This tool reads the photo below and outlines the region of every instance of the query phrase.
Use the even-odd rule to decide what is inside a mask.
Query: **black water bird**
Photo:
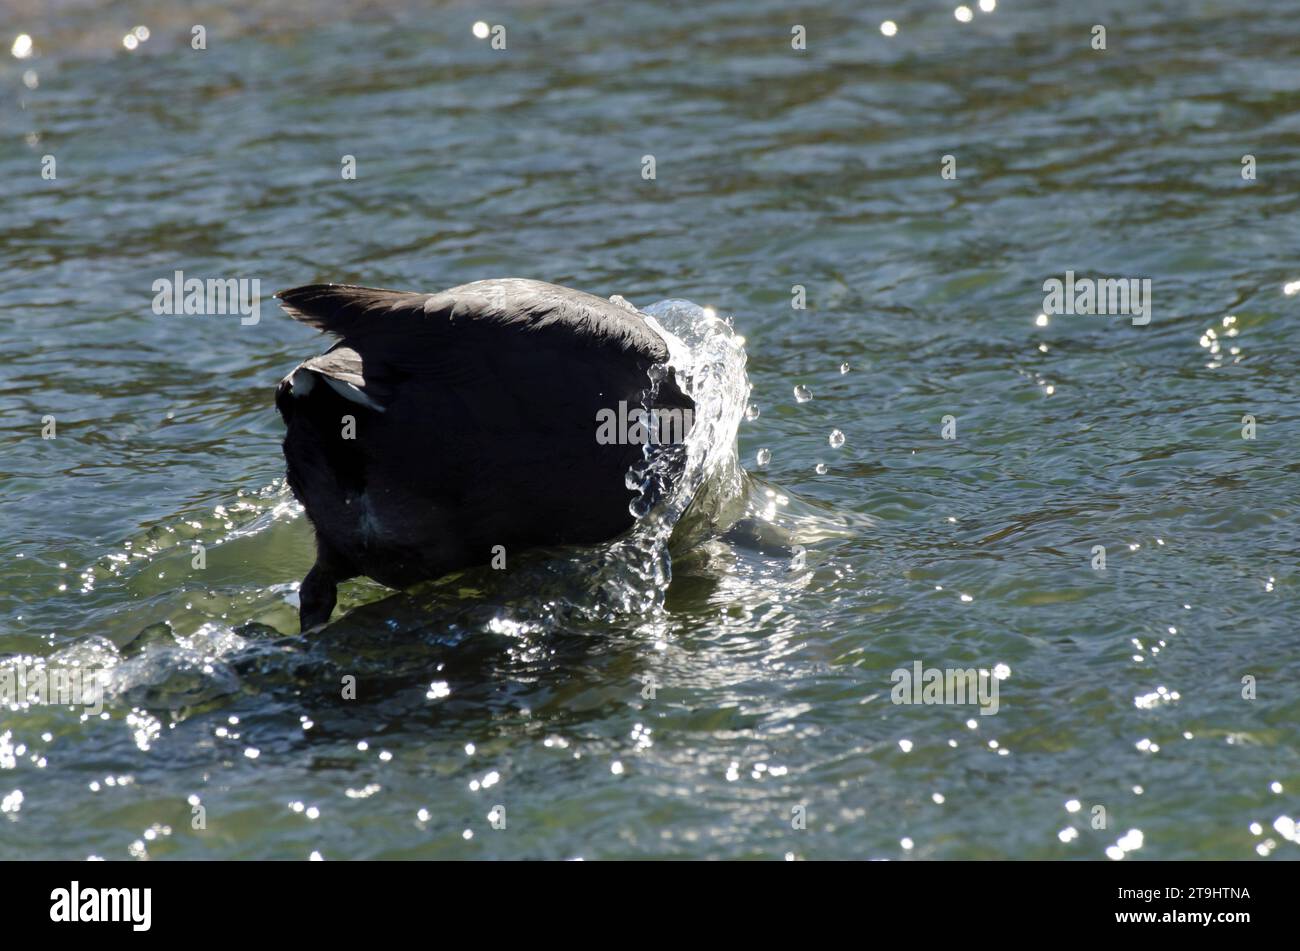
[[[601,542],[619,535],[634,524],[626,475],[647,451],[636,441],[611,442],[597,438],[599,415],[627,406],[689,414],[694,406],[671,375],[652,370],[668,362],[667,344],[631,306],[552,284],[519,278],[476,282],[431,294],[332,284],[302,286],[276,294],[290,316],[339,338],[327,352],[302,362],[278,384],[275,403],[288,429],[283,445],[290,487],[316,530],[317,559],[300,587],[300,620],[304,631],[326,623],[336,603],[338,582],[363,574],[397,589],[525,547]]]

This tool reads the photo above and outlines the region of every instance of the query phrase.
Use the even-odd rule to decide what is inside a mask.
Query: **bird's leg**
[[[329,620],[337,601],[337,585],[338,579],[323,562],[318,561],[308,573],[299,587],[300,611],[300,627],[303,634],[322,628]]]
[[[299,588],[300,610],[300,628],[302,633],[313,632],[323,627],[328,621],[337,602],[337,584],[352,577],[357,573],[345,559],[341,557],[318,536],[317,541],[317,558],[313,567],[307,574]]]

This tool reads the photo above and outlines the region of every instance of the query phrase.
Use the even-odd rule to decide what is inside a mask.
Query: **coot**
[[[669,357],[665,342],[631,306],[553,284],[523,279],[478,281],[433,294],[331,284],[301,286],[276,294],[290,316],[339,338],[329,350],[298,365],[278,385],[275,403],[288,429],[283,445],[289,484],[315,529],[317,558],[300,587],[300,620],[304,632],[329,620],[340,581],[362,574],[397,589],[530,546],[593,543],[616,537],[634,524],[627,473],[646,454],[645,438],[598,438],[598,421],[636,409],[669,410],[688,418],[694,406],[664,367]]]

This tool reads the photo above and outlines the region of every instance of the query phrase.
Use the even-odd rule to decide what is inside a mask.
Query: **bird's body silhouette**
[[[337,582],[361,574],[397,589],[525,547],[599,542],[615,537],[634,524],[627,473],[646,453],[639,442],[598,440],[600,414],[625,407],[690,412],[693,406],[670,372],[653,386],[651,368],[668,364],[667,344],[634,309],[590,294],[533,280],[503,279],[471,283],[433,294],[325,284],[302,286],[277,294],[290,316],[339,338],[330,351],[302,362],[279,383],[275,402],[288,430],[283,444],[290,486],[316,530],[317,560],[299,589],[303,631],[325,623],[335,607]]]

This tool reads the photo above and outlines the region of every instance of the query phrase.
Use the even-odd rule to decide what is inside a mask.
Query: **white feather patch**
[[[350,384],[325,375],[324,380],[340,395],[349,400],[381,413],[385,411],[384,407],[373,400],[361,390]]]
[[[302,398],[309,394],[312,390],[314,386],[315,378],[314,374],[309,373],[301,373],[296,370],[290,375],[291,395],[296,398]]]

